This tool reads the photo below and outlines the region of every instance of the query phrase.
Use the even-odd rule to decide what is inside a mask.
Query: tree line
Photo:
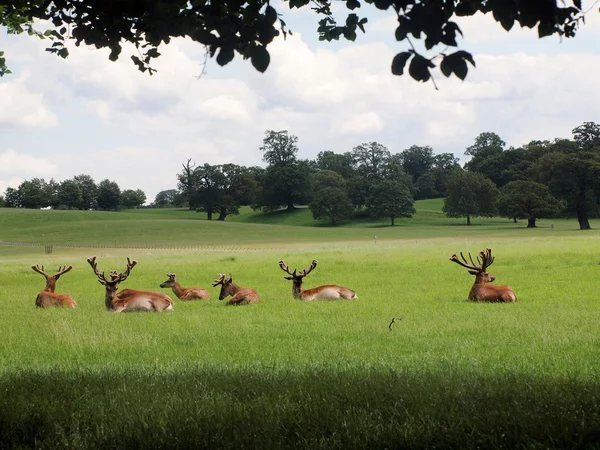
[[[133,189],[121,190],[116,182],[106,179],[96,183],[90,175],[82,174],[60,182],[51,179],[47,181],[41,177],[23,181],[17,188],[7,188],[3,196],[0,196],[0,206],[16,208],[28,208],[37,209],[44,208],[63,209],[115,211],[124,208],[138,208],[146,202],[146,195],[141,189],[131,190]]]

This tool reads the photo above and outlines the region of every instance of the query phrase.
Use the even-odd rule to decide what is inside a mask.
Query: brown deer
[[[478,265],[475,264],[470,254],[469,255],[470,265],[467,261],[462,252],[460,253],[462,261],[454,254],[448,259],[470,270],[469,273],[476,276],[475,281],[469,293],[468,299],[471,301],[484,302],[517,302],[517,296],[511,287],[506,285],[500,286],[486,284],[494,281],[495,277],[490,274],[486,271],[488,267],[492,265],[495,259],[492,255],[492,250],[488,248],[480,252],[477,258]]]
[[[101,274],[97,269],[96,256],[87,259],[97,277],[99,282],[104,285],[106,290],[105,297],[105,305],[107,310],[116,312],[129,311],[153,311],[160,312],[164,310],[173,310],[173,302],[169,296],[163,293],[157,292],[128,289],[124,289],[117,293],[118,284],[127,279],[132,269],[138,262],[127,258],[127,268],[125,272],[119,273],[116,271],[110,271],[110,279],[107,279],[103,271]]]
[[[172,288],[173,293],[182,301],[186,301],[198,299],[203,300],[209,300],[210,294],[207,290],[200,288],[183,288],[177,280],[175,273],[166,273],[168,279],[159,286],[162,288]]]
[[[231,294],[232,298],[226,303],[226,306],[231,305],[244,305],[257,303],[260,299],[259,294],[254,289],[248,288],[242,288],[233,283],[231,274],[227,278],[225,274],[219,274],[218,278],[213,281],[213,288],[221,284],[221,288],[219,296],[219,300],[222,300]]]
[[[319,300],[352,299],[358,299],[357,294],[353,291],[347,288],[335,285],[325,285],[306,290],[302,289],[303,278],[309,274],[317,265],[317,260],[313,260],[310,267],[297,274],[295,268],[293,272],[291,272],[288,266],[280,259],[279,264],[281,269],[291,276],[283,278],[293,281],[292,292],[294,298],[300,300],[306,301]]]
[[[53,275],[50,275],[45,272],[43,265],[40,269],[39,265],[31,266],[34,271],[43,275],[46,279],[46,287],[37,295],[35,303],[37,308],[57,307],[76,308],[77,306],[72,297],[68,294],[59,294],[55,293],[56,283],[60,276],[70,271],[74,267],[70,266],[59,266],[58,272]]]

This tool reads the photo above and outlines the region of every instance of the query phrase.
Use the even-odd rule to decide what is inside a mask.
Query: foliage
[[[18,189],[13,188],[9,187],[5,190],[4,197],[5,203],[7,207],[14,208],[22,207],[21,195]]]
[[[322,151],[317,154],[316,165],[317,169],[322,170],[327,170],[336,172],[342,176],[346,180],[353,178],[356,174],[356,170],[354,166],[354,160],[351,152],[346,152],[342,154],[335,153],[331,151]]]
[[[161,191],[155,196],[155,200],[152,204],[153,207],[164,208],[176,206],[180,206],[179,203],[179,195],[177,189],[170,189]]]
[[[517,219],[528,219],[528,228],[534,228],[536,225],[536,219],[546,217],[556,217],[560,212],[563,206],[556,198],[552,196],[547,186],[533,181],[518,180],[510,182],[501,188],[497,201],[498,212],[505,217]]]
[[[77,208],[81,205],[83,197],[81,188],[79,184],[74,180],[64,180],[59,187],[57,196],[58,200],[58,204],[66,209],[70,209]]]
[[[589,150],[595,147],[600,148],[600,125],[593,122],[585,122],[571,131],[574,137],[574,141],[578,144],[581,149],[585,150]]]
[[[352,152],[352,156],[356,165],[357,170],[361,177],[363,177],[370,183],[371,183],[385,179],[386,165],[391,155],[391,154],[387,147],[377,142],[371,141],[373,142],[364,143],[353,148]]]
[[[309,205],[313,218],[319,220],[319,219],[330,220],[333,226],[337,225],[339,221],[350,217],[354,209],[347,192],[346,181],[339,173],[333,171],[326,170],[316,173],[313,177],[313,195],[311,203]]]
[[[79,209],[86,210],[92,210],[97,208],[97,197],[98,193],[96,184],[93,178],[89,175],[81,174],[72,178],[79,186],[81,191],[81,203],[78,205]]]
[[[97,196],[97,204],[100,209],[107,211],[118,210],[120,206],[121,196],[121,192],[120,188],[116,182],[106,179],[101,181],[98,185]]]
[[[447,216],[456,218],[463,217],[467,217],[467,225],[471,225],[471,217],[491,217],[497,213],[495,203],[498,194],[498,190],[492,181],[480,174],[466,171],[458,169],[454,172],[448,183],[447,190],[447,195],[444,201],[443,211]]]
[[[369,188],[367,202],[367,210],[372,217],[387,217],[391,219],[391,226],[395,226],[395,218],[402,217],[412,217],[415,213],[413,198],[407,185],[398,181],[390,180],[383,180],[373,185]]]
[[[129,189],[121,192],[121,196],[120,201],[121,206],[128,209],[135,208],[142,206],[146,201],[146,196],[144,192],[140,189],[133,190]]]
[[[266,47],[280,34],[287,35],[288,30],[278,11],[266,0],[251,1],[189,2],[183,0],[148,2],[134,1],[117,4],[102,2],[84,3],[73,0],[4,1],[0,2],[0,25],[6,26],[11,34],[24,32],[54,41],[48,51],[64,58],[68,56],[67,41],[110,50],[108,57],[111,61],[117,60],[122,52],[124,43],[131,43],[135,49],[130,56],[141,72],[154,73],[151,61],[160,56],[159,47],[177,37],[186,37],[204,46],[209,54],[222,66],[232,61],[236,53],[249,60],[258,71],[263,72],[269,67],[270,55]],[[569,38],[574,37],[579,24],[584,19],[580,0],[572,0],[572,5],[555,2],[490,2],[483,0],[442,1],[368,0],[348,0],[343,3],[348,13],[340,26],[334,16],[333,0],[285,0],[290,8],[310,8],[319,17],[317,32],[321,41],[346,40],[355,41],[358,30],[365,32],[366,17],[360,17],[353,11],[365,4],[381,10],[389,10],[399,23],[395,31],[395,40],[408,43],[407,49],[395,55],[391,63],[391,72],[396,75],[403,75],[408,64],[408,74],[417,81],[431,80],[431,69],[437,67],[433,60],[440,60],[440,70],[445,77],[453,75],[464,80],[468,72],[468,64],[476,66],[471,54],[464,50],[449,52],[445,50],[430,58],[418,53],[412,41],[421,39],[427,52],[437,46],[458,48],[457,38],[463,33],[454,18],[491,13],[496,21],[509,32],[516,22],[522,27],[537,28],[539,38],[554,35]],[[31,24],[35,20],[43,20],[53,25],[44,33],[34,30]],[[0,54],[0,76],[8,72],[4,58]]]
[[[6,207],[6,202],[4,198],[4,196],[0,195],[0,208],[2,208]]]
[[[38,209],[44,207],[50,206],[50,199],[48,192],[47,184],[44,179],[38,178],[34,178],[30,180],[26,180],[20,184],[18,189],[20,201],[20,206],[27,208]]]
[[[266,130],[263,143],[260,149],[263,153],[263,159],[268,165],[261,177],[261,185],[262,191],[258,196],[253,207],[267,211],[273,211],[285,206],[289,210],[294,209],[294,204],[308,204],[310,197],[309,190],[310,164],[306,161],[297,160],[298,146],[297,148],[298,137],[288,134],[288,130],[280,131]]]

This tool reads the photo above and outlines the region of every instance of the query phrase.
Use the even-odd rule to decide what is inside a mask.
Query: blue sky
[[[490,18],[481,16],[460,21],[465,36],[459,47],[472,52],[477,64],[465,82],[437,74],[438,92],[431,85],[391,75],[389,68],[394,54],[406,49],[406,44],[394,42],[394,15],[368,7],[359,12],[369,18],[366,35],[360,35],[356,42],[319,43],[316,32],[316,17],[309,11],[289,11],[285,5],[277,8],[295,34],[284,41],[280,38],[270,46],[271,64],[265,75],[259,73],[239,57],[223,69],[210,59],[204,76],[200,77],[203,48],[187,40],[176,40],[161,49],[162,56],[155,65],[159,72],[152,77],[138,72],[125,50],[119,62],[109,62],[106,51],[71,46],[67,61],[44,52],[47,42],[24,36],[2,36],[0,43],[13,73],[0,79],[0,192],[34,176],[61,181],[83,173],[92,175],[97,182],[107,178],[115,181],[124,189],[143,189],[151,202],[159,191],[176,187],[176,175],[189,157],[198,164],[231,162],[244,165],[263,165],[259,149],[265,130],[286,130],[299,137],[299,157],[314,158],[320,150],[347,151],[364,142],[378,141],[395,154],[413,145],[431,145],[436,153],[449,151],[460,157],[481,131],[496,131],[508,144],[517,146],[535,139],[571,138],[571,130],[585,121],[600,122],[600,107],[597,91],[600,62],[600,15],[595,7],[587,14],[587,23],[574,39],[560,41],[558,37],[538,39],[535,30],[514,29],[508,34]]]

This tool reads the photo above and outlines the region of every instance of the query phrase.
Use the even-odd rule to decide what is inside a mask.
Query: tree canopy
[[[74,41],[77,46],[81,44],[110,49],[109,58],[113,62],[120,57],[125,43],[133,44],[136,50],[130,57],[140,70],[152,74],[151,61],[160,56],[159,47],[177,37],[186,37],[206,47],[209,56],[222,66],[232,61],[236,53],[249,61],[261,73],[269,67],[270,57],[267,47],[275,37],[291,33],[281,13],[267,0],[224,0],[215,2],[179,0],[110,0],[91,2],[72,0],[0,0],[0,25],[6,27],[9,33],[23,33],[53,40],[47,50],[63,58],[68,56],[67,41]],[[364,32],[369,7],[389,11],[399,22],[394,32],[395,39],[406,47],[391,60],[391,72],[396,75],[403,75],[408,64],[408,75],[418,81],[429,81],[437,62],[443,75],[466,79],[469,64],[475,66],[474,57],[466,50],[447,51],[459,46],[457,38],[463,34],[456,21],[457,17],[471,17],[478,13],[491,14],[496,22],[509,32],[515,24],[529,28],[537,28],[539,38],[554,35],[566,38],[573,38],[584,17],[581,0],[559,2],[553,1],[421,0],[347,0],[334,2],[330,0],[282,0],[289,8],[311,9],[317,23],[317,32],[321,41],[356,40],[359,31]],[[443,48],[432,56],[418,53],[413,41],[421,41],[426,51]],[[47,21],[51,26],[44,33],[35,29],[36,21]],[[0,50],[0,76],[10,72]]]

